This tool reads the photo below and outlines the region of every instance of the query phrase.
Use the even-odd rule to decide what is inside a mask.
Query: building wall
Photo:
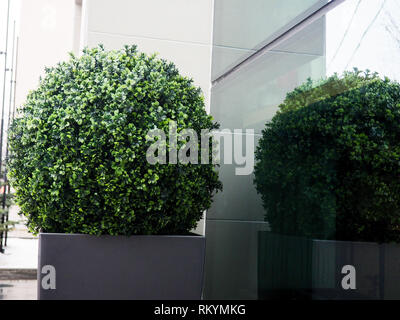
[[[174,62],[182,74],[193,78],[195,84],[201,87],[206,100],[206,109],[209,110],[209,102],[211,79],[211,56],[212,34],[213,0],[145,0],[83,0],[81,46],[93,47],[102,44],[108,49],[120,49],[126,44],[136,44],[140,51],[148,53],[158,53],[160,57]],[[200,221],[197,233],[204,233],[204,221]]]
[[[68,59],[68,52],[74,51],[75,35],[75,24],[80,22],[75,17],[78,4],[73,0],[21,0],[18,65],[16,100],[16,106],[23,104],[29,91],[35,89],[39,82],[39,77],[44,75],[45,66],[50,67],[61,61]],[[75,53],[77,48],[75,45]]]
[[[108,49],[120,49],[126,44],[137,44],[139,50],[148,53],[158,53],[160,57],[173,61],[183,74],[193,78],[196,85],[201,87],[205,96],[208,108],[210,84],[212,29],[212,0],[205,1],[201,0],[149,0],[145,1],[137,0],[84,0],[84,34],[82,38],[82,46],[92,47],[101,43]]]

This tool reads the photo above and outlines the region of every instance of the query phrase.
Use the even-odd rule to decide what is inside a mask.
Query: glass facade
[[[286,95],[309,79],[317,80],[357,68],[361,70],[369,69],[393,80],[400,80],[400,23],[394,18],[400,15],[400,6],[397,0],[295,1],[288,0],[274,1],[253,0],[249,1],[215,0],[214,19],[214,38],[212,72],[214,83],[211,96],[211,113],[222,129],[229,129],[232,133],[232,142],[237,134],[251,139],[256,147],[259,143],[265,126],[276,114]],[[399,266],[393,266],[394,261],[400,260],[396,244],[379,244],[374,241],[356,242],[336,241],[336,214],[339,210],[334,193],[330,194],[328,187],[324,199],[327,209],[320,214],[331,217],[333,223],[320,226],[328,236],[313,237],[285,231],[297,229],[298,221],[288,214],[282,228],[271,228],[261,196],[256,190],[255,175],[237,175],[235,169],[239,166],[234,162],[226,165],[222,162],[219,169],[224,188],[223,192],[216,195],[212,208],[207,213],[206,231],[207,243],[205,288],[204,295],[206,299],[270,299],[278,298],[301,299],[367,298],[376,299],[400,298],[400,289],[395,280],[400,280]],[[277,45],[237,68],[224,78],[220,77],[296,25],[296,30]],[[343,287],[343,281],[348,266],[355,267],[357,274],[357,289],[349,290]],[[300,210],[303,203],[299,195],[299,202],[294,204],[294,211]],[[325,8],[324,14],[315,15],[321,8]],[[246,144],[241,151],[246,152]],[[286,195],[281,195],[284,203]],[[299,194],[307,193],[300,189]]]
[[[278,0],[269,1],[259,0],[245,1],[235,0],[217,0],[215,3],[214,14],[213,49],[213,56],[212,75],[214,79],[242,61],[247,57],[281,34],[295,25],[306,17],[320,8],[329,1],[325,0],[280,1]],[[314,50],[311,48],[302,48],[299,46],[298,50]]]

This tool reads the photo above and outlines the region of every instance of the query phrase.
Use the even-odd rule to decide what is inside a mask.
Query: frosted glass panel
[[[276,36],[282,33],[330,1],[326,0],[303,0],[299,1],[287,0],[251,0],[247,1],[237,0],[216,0],[214,11],[213,68],[213,78],[216,78],[230,68],[241,61],[248,56],[255,50],[262,47]]]
[[[400,81],[400,24],[399,20],[400,12],[400,2],[397,0],[377,0],[371,1],[348,0],[330,12],[326,16],[326,42],[327,74],[330,75],[336,72],[339,74],[346,70],[351,70],[355,67],[361,70],[368,69],[375,72],[379,72],[382,76],[386,76],[394,80]]]
[[[290,22],[295,22],[297,17],[316,10],[329,1],[323,0],[303,0],[299,1],[287,0],[249,0],[245,1],[241,0],[215,0],[214,25],[214,45],[248,49],[254,49]]]
[[[211,107],[211,113],[216,120],[220,123],[222,128],[241,129],[254,129],[256,133],[260,133],[264,127],[266,122],[270,120],[275,114],[278,109],[278,105],[284,100],[286,93],[292,90],[303,82],[309,77],[316,78],[321,78],[324,74],[325,60],[323,56],[319,56],[306,54],[296,54],[281,52],[269,52],[255,64],[244,70],[225,82],[220,86],[217,85],[212,92]]]

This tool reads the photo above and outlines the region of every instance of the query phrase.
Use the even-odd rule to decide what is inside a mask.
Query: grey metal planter
[[[205,238],[201,236],[134,236],[130,237],[118,236],[96,236],[73,234],[50,234],[42,233],[39,238],[38,289],[38,298],[42,300],[67,299],[141,299],[167,300],[182,299],[201,299],[203,280],[205,245]]]
[[[313,240],[313,299],[367,300],[385,300],[400,299],[400,244],[381,244],[369,242],[329,241]],[[349,265],[354,267],[356,278],[356,288],[344,290],[341,282],[344,277],[342,268]]]

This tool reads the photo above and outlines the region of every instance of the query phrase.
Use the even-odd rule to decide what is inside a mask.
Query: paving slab
[[[36,278],[38,259],[38,237],[35,236],[28,232],[26,225],[26,218],[19,215],[19,208],[16,206],[11,206],[9,212],[9,220],[17,223],[13,229],[8,234],[7,245],[4,254],[0,254],[0,300],[37,300],[37,282]]]
[[[0,280],[0,300],[37,300],[37,280]]]
[[[9,238],[5,250],[4,254],[0,254],[0,270],[4,268],[7,269],[36,269],[38,262],[38,239],[29,239],[13,238]]]

